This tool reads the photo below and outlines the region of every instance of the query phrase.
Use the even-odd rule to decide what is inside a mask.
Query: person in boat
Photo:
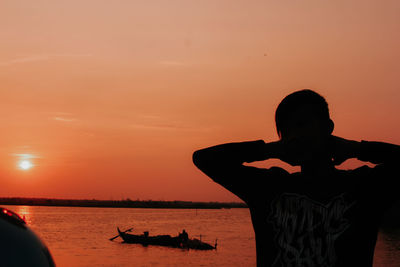
[[[185,230],[184,228],[182,232],[183,233],[179,233],[179,237],[181,241],[183,244],[187,243],[189,238],[188,235],[188,234]]]
[[[397,166],[400,161],[400,146],[382,142],[350,140],[333,135],[334,123],[330,117],[327,102],[321,95],[309,89],[305,89],[290,94],[283,99],[276,109],[275,120],[279,140],[268,142],[261,140],[222,144],[195,151],[193,155],[193,162],[204,173],[246,202],[249,208],[255,234],[256,244],[257,266],[322,266],[327,267],[342,266],[372,266],[375,245],[379,226],[384,213],[399,196],[396,184],[399,177]],[[261,168],[246,165],[250,162],[278,159],[294,166],[300,166],[300,171],[291,173],[280,167]],[[352,170],[341,170],[334,167],[351,158],[377,165],[373,166],[365,165]]]

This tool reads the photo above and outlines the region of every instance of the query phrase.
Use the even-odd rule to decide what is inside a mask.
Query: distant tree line
[[[234,208],[247,208],[246,203],[232,202],[203,202],[181,201],[165,201],[143,200],[133,200],[129,199],[121,200],[99,200],[93,199],[89,200],[65,199],[34,198],[25,198],[13,197],[11,198],[0,198],[0,205],[19,205],[42,206],[58,206],[81,207],[97,207],[130,208],[149,208],[192,209],[211,209]]]

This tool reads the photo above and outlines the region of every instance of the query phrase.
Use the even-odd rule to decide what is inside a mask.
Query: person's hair
[[[305,89],[296,91],[288,95],[281,101],[276,110],[275,115],[275,120],[277,132],[280,138],[282,132],[283,126],[291,114],[299,108],[304,106],[310,108],[315,115],[319,118],[323,120],[330,120],[329,110],[328,105],[324,97],[313,91],[309,89]]]

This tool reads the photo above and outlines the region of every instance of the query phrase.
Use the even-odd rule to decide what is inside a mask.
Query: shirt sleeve
[[[284,170],[277,167],[273,167],[269,169],[243,165],[243,164],[266,159],[265,143],[262,139],[256,141],[252,141],[236,143],[229,143],[215,146],[196,151],[193,155],[193,162],[197,167],[214,181],[233,193],[247,203],[256,197],[261,191],[261,187],[265,191],[274,184],[270,182],[279,180],[281,176],[288,173]]]

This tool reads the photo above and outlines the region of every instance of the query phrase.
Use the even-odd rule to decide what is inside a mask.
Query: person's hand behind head
[[[339,165],[346,161],[346,160],[351,158],[355,158],[358,156],[359,148],[359,142],[351,140],[349,140],[336,136],[332,135],[330,139],[330,149],[331,155],[334,165]]]

